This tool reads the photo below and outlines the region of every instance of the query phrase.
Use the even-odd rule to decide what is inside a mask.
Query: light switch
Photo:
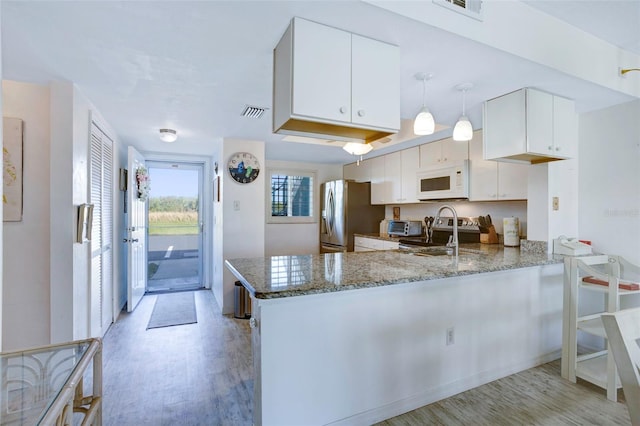
[[[239,200],[234,200],[233,203],[233,207],[234,211],[239,211],[240,209],[240,205]]]
[[[560,210],[559,209],[559,197],[553,197],[552,200],[552,207],[554,211]]]

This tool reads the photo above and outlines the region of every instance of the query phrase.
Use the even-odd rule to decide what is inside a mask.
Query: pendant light
[[[415,73],[415,78],[418,80],[422,80],[423,84],[422,108],[417,115],[414,121],[414,135],[430,135],[434,133],[435,129],[435,124],[434,117],[426,106],[425,102],[426,90],[426,81],[432,79],[433,74],[424,73],[424,72]]]
[[[462,115],[457,122],[454,128],[453,133],[453,139],[456,141],[468,141],[472,139],[473,135],[473,128],[471,123],[467,117],[465,112],[466,102],[466,92],[473,87],[473,83],[464,83],[457,86],[456,89],[462,92],[463,97],[462,110]]]
[[[373,146],[369,144],[365,143],[350,142],[343,145],[343,149],[350,154],[355,156],[359,156],[359,159],[357,161],[357,165],[359,165],[363,155],[368,153],[373,150]]]

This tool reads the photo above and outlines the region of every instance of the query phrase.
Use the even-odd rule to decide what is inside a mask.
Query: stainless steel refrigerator
[[[321,184],[321,215],[320,238],[320,253],[326,253],[350,251],[354,251],[354,233],[379,233],[380,221],[385,217],[385,205],[370,205],[370,182],[360,183],[342,180],[337,180]]]

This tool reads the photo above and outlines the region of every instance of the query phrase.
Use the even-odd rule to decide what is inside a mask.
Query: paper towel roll
[[[503,218],[504,246],[516,247],[520,245],[519,230],[519,218],[514,217]]]

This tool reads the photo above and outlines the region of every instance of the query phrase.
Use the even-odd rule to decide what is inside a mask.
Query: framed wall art
[[[10,222],[21,221],[23,212],[23,120],[17,118],[3,117],[3,221]]]

